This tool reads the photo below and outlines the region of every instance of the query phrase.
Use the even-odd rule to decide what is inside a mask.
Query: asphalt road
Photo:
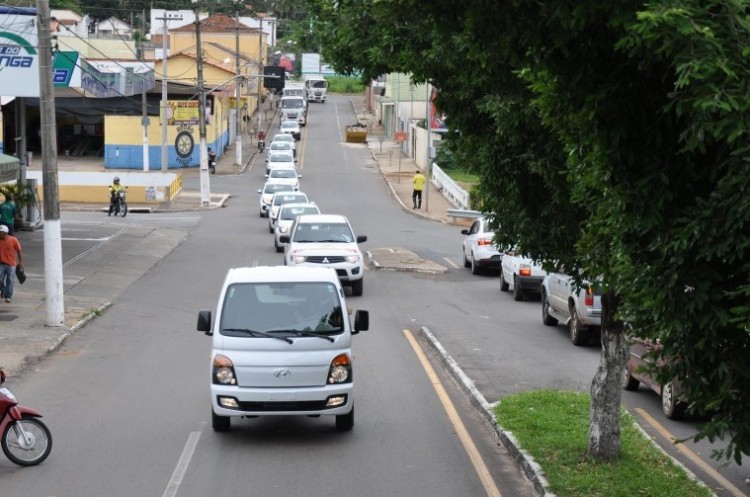
[[[40,467],[21,469],[0,458],[0,493],[3,497],[50,496],[360,495],[465,496],[486,494],[474,468],[404,330],[430,329],[490,403],[511,392],[537,388],[588,389],[599,360],[598,346],[573,347],[564,328],[543,326],[539,301],[516,302],[501,292],[495,275],[474,276],[460,266],[461,229],[405,214],[392,200],[367,149],[344,143],[343,129],[354,120],[349,100],[336,96],[326,104],[312,104],[301,147],[302,189],[327,212],[347,214],[357,234],[369,236],[362,250],[401,246],[449,268],[440,275],[366,270],[363,297],[348,297],[349,306],[371,310],[371,330],[355,337],[357,410],[354,432],[344,435],[333,432],[333,419],[263,418],[235,422],[230,434],[214,434],[209,425],[208,372],[209,339],[194,329],[198,309],[213,308],[227,267],[282,264],[282,255],[275,252],[266,219],[258,218],[258,189],[263,183],[264,164],[258,163],[243,174],[211,176],[212,190],[232,194],[226,208],[202,212],[135,215],[111,220],[94,213],[63,213],[64,256],[70,263],[66,276],[95,258],[101,271],[111,271],[118,296],[114,306],[66,342],[65,346],[12,388],[22,402],[41,409],[53,433],[55,446],[49,459]],[[465,396],[439,366],[429,349],[424,346],[502,495],[534,495],[531,489]],[[130,269],[105,264],[128,245],[100,241],[124,230],[117,238],[149,230],[184,233],[185,238],[154,267],[134,281],[116,278]],[[677,437],[689,436],[697,421],[673,423],[661,417],[658,397],[643,389],[623,394],[628,409],[640,408]],[[708,464],[744,492],[742,467]],[[707,444],[685,444],[705,462],[712,448]],[[707,482],[699,465],[671,450]],[[197,190],[198,175],[185,175],[186,187]],[[647,425],[650,432],[669,449],[663,434]],[[737,495],[719,489],[718,495]]]

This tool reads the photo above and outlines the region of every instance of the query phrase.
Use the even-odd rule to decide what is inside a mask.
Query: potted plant
[[[15,231],[23,228],[23,223],[24,213],[27,207],[31,205],[37,205],[38,201],[35,189],[26,184],[17,183],[0,184],[0,194],[3,198],[3,202],[7,197],[11,198],[16,207]]]

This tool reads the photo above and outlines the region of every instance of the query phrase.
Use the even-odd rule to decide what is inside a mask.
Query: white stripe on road
[[[124,228],[119,231],[110,237],[105,238],[104,240],[90,249],[85,251],[82,253],[63,264],[63,268],[64,268],[77,261],[100,248],[110,242],[121,234],[125,232],[129,228]]]
[[[189,436],[180,458],[170,480],[164,493],[163,492],[163,497],[175,497],[185,474],[194,452],[201,434],[201,432],[191,432],[190,436]]]
[[[444,257],[444,260],[451,266],[456,269],[457,269],[461,268],[450,259],[446,257]]]

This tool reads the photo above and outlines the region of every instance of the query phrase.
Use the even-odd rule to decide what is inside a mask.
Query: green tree
[[[750,167],[747,160],[750,57],[747,1],[659,0],[644,4],[616,0],[611,2],[505,2],[500,9],[492,0],[468,0],[462,3],[401,1],[305,0],[327,61],[343,74],[361,71],[365,79],[395,71],[413,74],[415,81],[429,81],[439,89],[438,106],[447,113],[449,126],[462,132],[448,134],[452,150],[483,177],[480,192],[485,208],[499,218],[498,241],[503,244],[520,244],[529,255],[560,264],[586,278],[603,277],[606,287],[601,363],[591,387],[592,401],[588,456],[611,460],[619,453],[619,382],[625,359],[623,319],[640,335],[661,340],[663,356],[675,358],[659,371],[661,380],[683,379],[695,410],[711,414],[696,436],[728,440],[724,455],[736,458],[750,451],[750,259]]]

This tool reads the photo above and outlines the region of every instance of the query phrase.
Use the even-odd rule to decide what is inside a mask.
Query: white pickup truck
[[[531,293],[540,294],[542,280],[546,276],[547,272],[536,262],[522,255],[518,254],[515,249],[511,249],[503,255],[502,262],[502,269],[500,277],[500,291],[507,292],[512,285],[513,296],[514,300],[519,301],[524,300],[526,295]]]
[[[568,326],[571,342],[575,345],[583,345],[588,343],[590,335],[598,333],[601,326],[601,290],[598,285],[588,285],[576,291],[571,275],[561,273],[549,273],[542,282],[542,318],[545,325],[554,326],[560,323]]]

